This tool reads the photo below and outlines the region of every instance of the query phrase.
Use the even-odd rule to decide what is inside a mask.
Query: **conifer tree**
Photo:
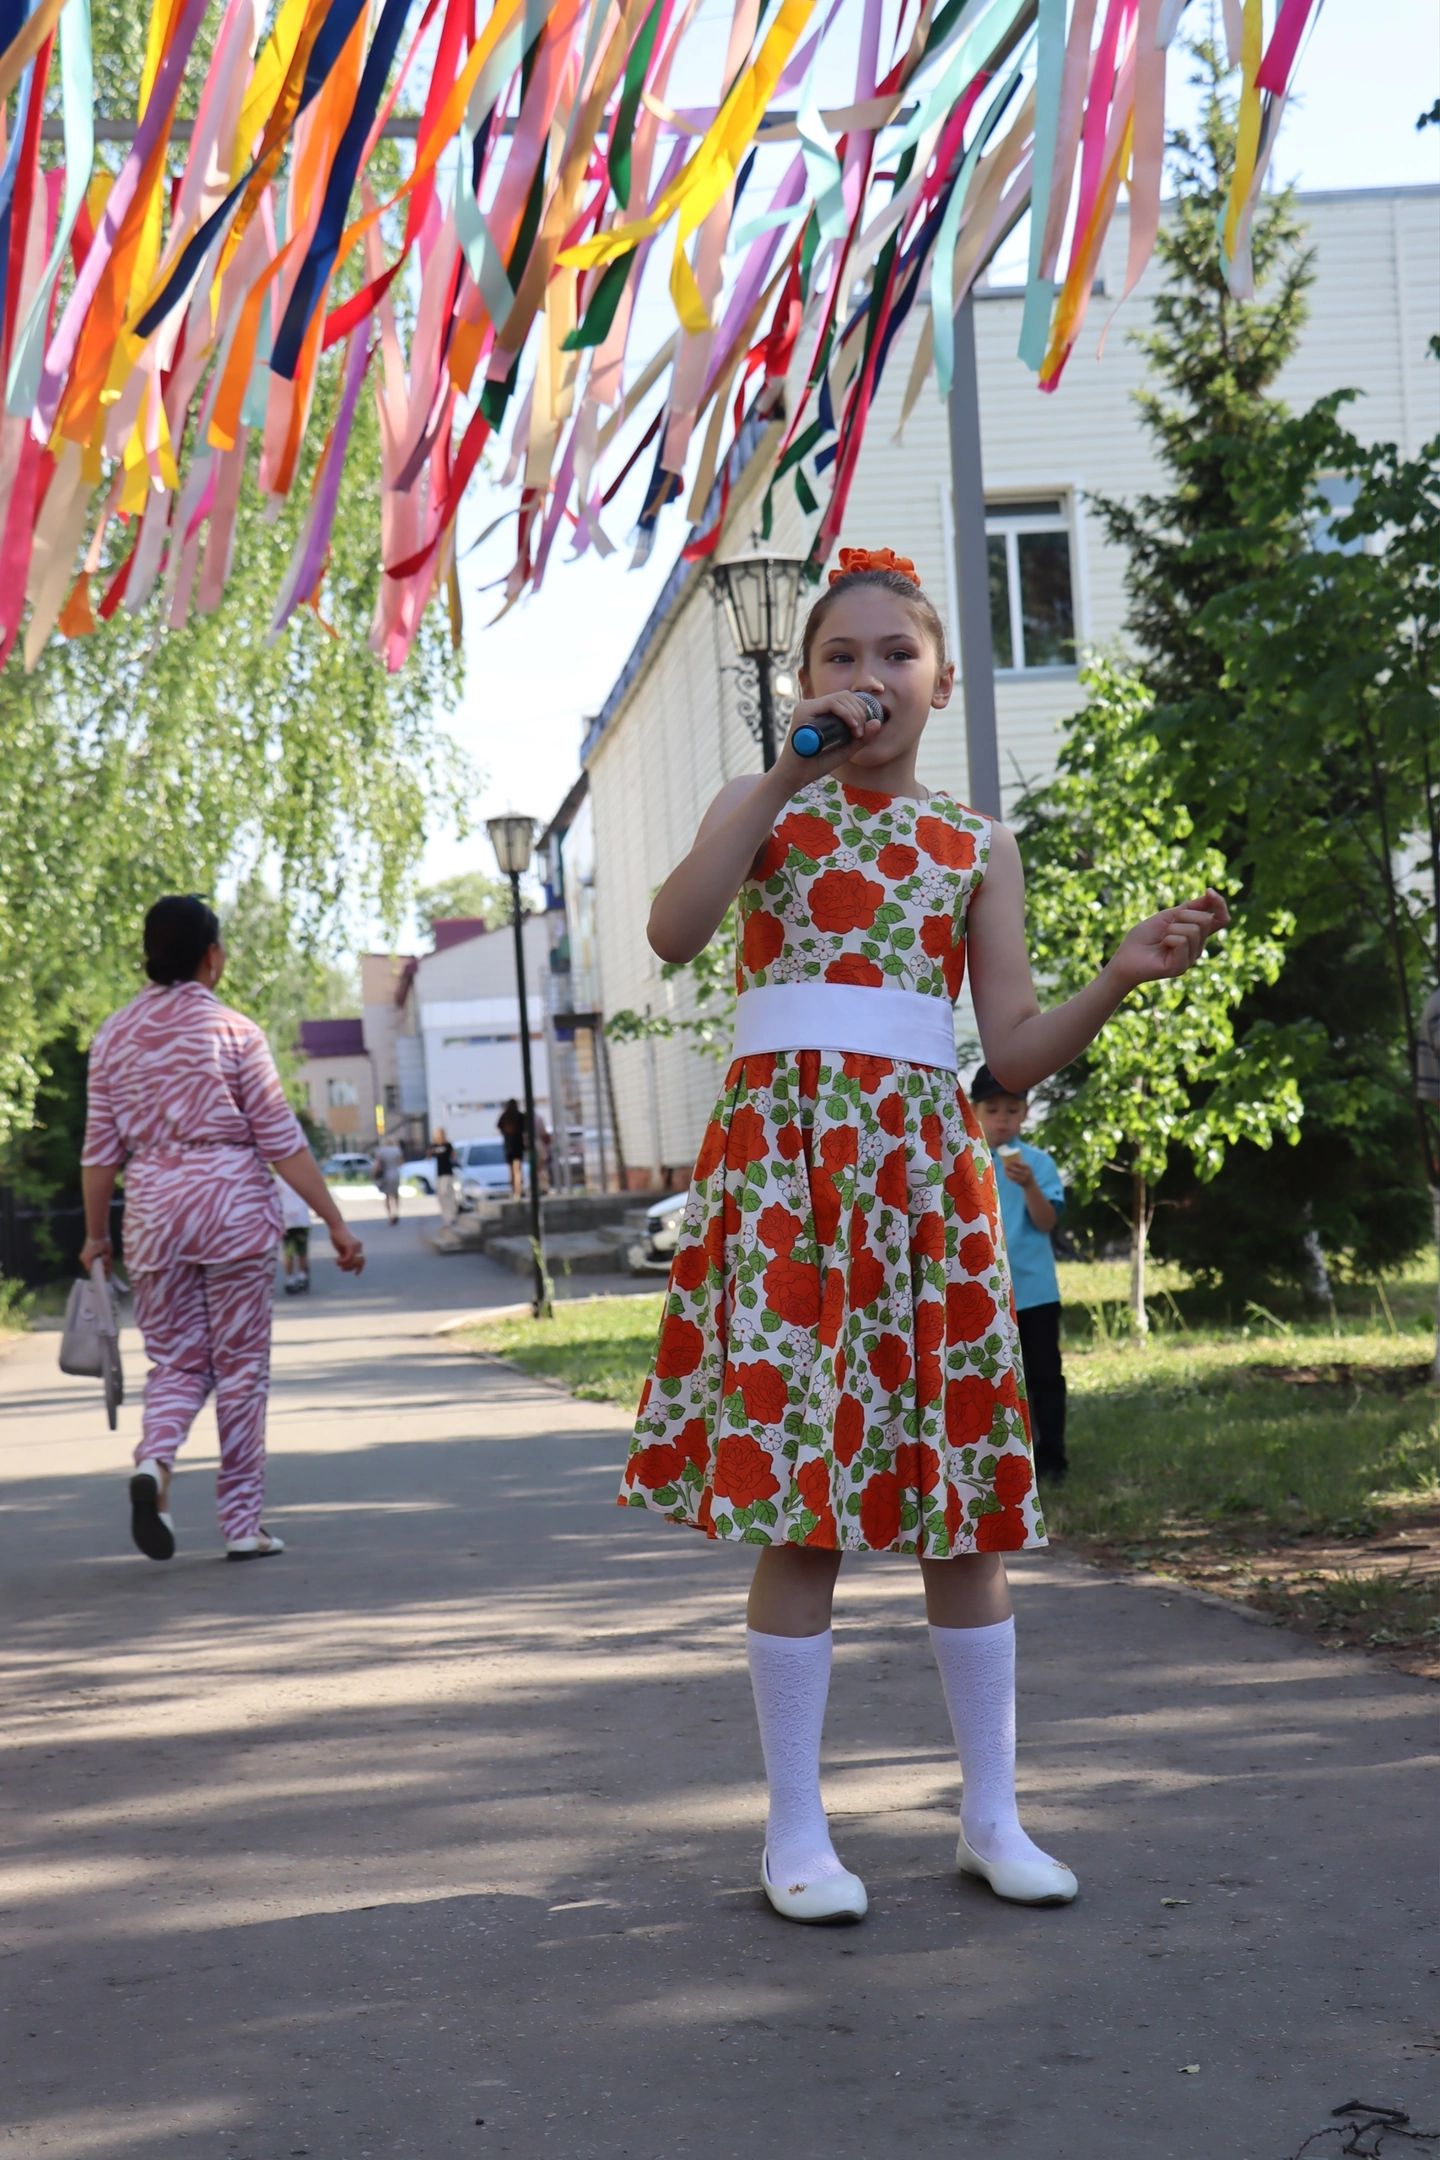
[[[1204,96],[1197,134],[1178,128],[1168,137],[1174,204],[1161,225],[1154,254],[1165,279],[1155,297],[1151,327],[1135,339],[1150,363],[1150,380],[1135,400],[1168,482],[1165,493],[1145,493],[1127,502],[1099,496],[1093,500],[1107,536],[1127,550],[1127,628],[1145,658],[1145,680],[1171,730],[1188,718],[1183,742],[1210,717],[1220,689],[1218,657],[1197,622],[1209,600],[1293,553],[1301,538],[1301,512],[1269,531],[1248,530],[1238,509],[1228,448],[1236,440],[1260,443],[1289,413],[1272,386],[1298,345],[1308,314],[1306,295],[1315,271],[1291,192],[1265,197],[1257,212],[1252,235],[1255,298],[1239,302],[1229,291],[1216,240],[1233,166],[1235,106],[1224,87],[1225,63],[1214,45],[1199,41],[1192,50]]]
[[[1285,822],[1284,790],[1252,790],[1257,712],[1242,683],[1231,679],[1223,625],[1225,596],[1277,576],[1313,546],[1319,473],[1287,454],[1288,492],[1257,517],[1255,476],[1277,452],[1294,420],[1276,385],[1304,329],[1314,265],[1294,199],[1287,191],[1262,198],[1253,230],[1254,299],[1238,302],[1228,291],[1215,242],[1232,171],[1235,114],[1220,53],[1205,41],[1192,48],[1204,100],[1196,132],[1176,131],[1169,141],[1176,197],[1156,244],[1164,281],[1141,341],[1151,373],[1137,404],[1163,471],[1163,484],[1125,503],[1103,499],[1095,505],[1108,536],[1127,550],[1128,631],[1156,705],[1152,723],[1204,842],[1218,847],[1250,899],[1294,909],[1299,924],[1278,982],[1255,987],[1236,1019],[1242,1038],[1258,1022],[1304,1031],[1309,1053],[1296,1063],[1306,1111],[1299,1146],[1265,1152],[1241,1145],[1208,1185],[1177,1167],[1155,1227],[1155,1249],[1244,1291],[1279,1277],[1319,1288],[1325,1251],[1367,1272],[1402,1259],[1424,1238],[1426,1210],[1403,1093],[1403,1032],[1379,926],[1302,876]],[[1325,775],[1337,824],[1355,813],[1355,776],[1339,766]],[[1303,730],[1286,730],[1291,753]]]

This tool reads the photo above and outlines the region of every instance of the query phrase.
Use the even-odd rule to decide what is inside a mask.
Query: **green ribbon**
[[[666,0],[657,0],[643,24],[625,71],[621,94],[611,131],[607,168],[617,204],[623,212],[628,206],[632,182],[632,153],[634,126]]]
[[[1033,372],[1038,373],[1047,348],[1050,322],[1058,286],[1040,275],[1046,223],[1052,188],[1065,50],[1066,0],[1038,0],[1036,110],[1030,210],[1031,225],[1027,284],[1017,356]]]

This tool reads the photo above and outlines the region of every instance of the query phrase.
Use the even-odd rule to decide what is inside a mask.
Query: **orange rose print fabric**
[[[993,1170],[980,1130],[954,1073],[879,1056],[808,1051],[759,1054],[733,1062],[699,1148],[651,1374],[642,1395],[619,1500],[728,1541],[949,1555],[1034,1548],[1047,1542],[1034,1481],[1020,1353]],[[988,860],[989,822],[942,794],[923,803],[851,788],[826,775],[798,792],[739,896],[736,985],[823,981],[904,989],[953,1001],[964,979],[966,913]]]

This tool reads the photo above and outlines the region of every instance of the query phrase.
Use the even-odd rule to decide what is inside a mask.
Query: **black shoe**
[[[170,1518],[159,1510],[159,1483],[154,1471],[142,1469],[134,1473],[128,1485],[132,1511],[131,1534],[136,1547],[147,1557],[157,1561],[168,1561],[175,1555],[176,1543]]]

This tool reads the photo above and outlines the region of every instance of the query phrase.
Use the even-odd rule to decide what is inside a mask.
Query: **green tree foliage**
[[[253,495],[243,498],[227,595],[216,614],[168,631],[154,612],[117,618],[91,637],[52,644],[30,677],[13,660],[0,679],[0,755],[7,779],[0,810],[0,1143],[27,1122],[47,1043],[73,1028],[82,1038],[135,987],[139,924],[148,903],[166,889],[212,894],[261,870],[285,906],[295,944],[306,951],[337,947],[348,924],[365,911],[396,921],[424,844],[427,802],[459,760],[433,729],[434,709],[453,695],[454,661],[439,617],[428,615],[407,667],[392,677],[364,643],[381,571],[376,557],[378,446],[374,406],[361,404],[342,490],[320,620],[306,612],[272,642],[268,634],[275,597],[309,492],[304,484],[271,524]]]
[[[1165,479],[1165,492],[1143,492],[1125,501],[1096,496],[1094,503],[1108,537],[1126,548],[1127,628],[1145,656],[1145,677],[1163,717],[1183,713],[1202,732],[1220,689],[1221,663],[1197,622],[1203,607],[1247,573],[1258,575],[1287,558],[1298,542],[1298,507],[1269,528],[1247,527],[1236,494],[1229,446],[1239,441],[1261,445],[1289,414],[1271,386],[1298,346],[1308,313],[1306,293],[1315,273],[1291,192],[1264,196],[1255,217],[1252,245],[1256,298],[1238,302],[1228,289],[1215,240],[1233,169],[1235,104],[1224,88],[1226,65],[1216,47],[1202,42],[1191,48],[1203,97],[1198,134],[1173,130],[1167,140],[1174,199],[1160,228],[1155,253],[1164,281],[1157,286],[1150,327],[1134,340],[1149,362],[1149,378],[1135,401]]]
[[[1310,556],[1317,478],[1331,449],[1322,426],[1291,439],[1292,416],[1274,386],[1300,341],[1313,266],[1290,195],[1263,197],[1254,223],[1255,300],[1236,302],[1221,274],[1214,238],[1231,175],[1234,113],[1219,55],[1204,43],[1193,48],[1204,99],[1197,132],[1170,138],[1177,195],[1156,247],[1166,276],[1141,344],[1151,365],[1139,412],[1162,469],[1163,485],[1124,504],[1103,499],[1096,506],[1107,534],[1127,549],[1128,626],[1156,701],[1153,721],[1203,842],[1218,849],[1259,905],[1288,908],[1299,924],[1279,980],[1252,989],[1236,1021],[1243,1036],[1262,1020],[1283,1031],[1308,1022],[1304,1128],[1295,1151],[1240,1147],[1211,1183],[1178,1167],[1156,1229],[1156,1249],[1252,1295],[1269,1280],[1313,1281],[1317,1243],[1366,1272],[1412,1252],[1424,1233],[1424,1193],[1415,1169],[1409,1112],[1397,1100],[1403,1081],[1403,1028],[1379,913],[1342,904],[1307,871],[1288,819],[1289,787],[1301,775],[1320,789],[1318,827],[1348,819],[1357,806],[1355,768],[1323,759],[1299,709],[1284,735],[1290,761],[1272,755],[1277,725],[1248,695],[1225,642],[1223,603],[1239,587],[1262,593]],[[1257,477],[1284,470],[1284,485],[1257,491]],[[1290,686],[1303,702],[1303,669]]]
[[[1426,1182],[1440,1205],[1440,1133],[1435,1108],[1416,1095],[1421,1016],[1440,975],[1440,467],[1440,436],[1411,459],[1390,444],[1364,444],[1341,423],[1346,398],[1335,395],[1278,429],[1263,460],[1236,459],[1236,486],[1247,495],[1251,518],[1262,523],[1321,471],[1338,477],[1355,499],[1327,533],[1328,545],[1298,554],[1263,579],[1251,580],[1209,604],[1202,626],[1225,659],[1225,689],[1238,701],[1251,878],[1256,893],[1281,894],[1343,951],[1353,925],[1362,925],[1376,961],[1375,998],[1392,1022],[1384,1053],[1350,1076],[1349,1101],[1334,1108],[1356,1155],[1383,1178],[1392,1152],[1375,1148],[1374,1134],[1409,1133],[1406,1176],[1389,1173],[1398,1256],[1419,1242],[1418,1186]],[[1352,1060],[1350,1012],[1333,1005],[1336,1058]]]
[[[266,1030],[281,1078],[297,1108],[304,1102],[304,1092],[300,1085],[299,1025],[306,1018],[358,1018],[362,1009],[357,969],[338,963],[296,939],[291,911],[259,874],[251,874],[228,901],[222,899],[222,926],[227,956],[222,996],[259,1020]]]
[[[432,940],[436,921],[459,918],[480,919],[491,929],[509,924],[511,917],[511,890],[508,880],[479,871],[468,871],[419,887],[414,898],[414,912],[421,939]],[[522,910],[526,913],[541,912],[541,902],[521,889]]]
[[[1048,1095],[1043,1138],[1086,1195],[1117,1178],[1125,1196],[1131,1263],[1131,1305],[1137,1329],[1147,1329],[1144,1269],[1157,1196],[1174,1154],[1185,1153],[1203,1181],[1219,1174],[1229,1149],[1242,1139],[1267,1149],[1275,1137],[1297,1138],[1302,1107],[1295,1066],[1307,1031],[1254,1023],[1241,1039],[1235,1025],[1236,1004],[1258,983],[1276,981],[1294,924],[1285,909],[1245,911],[1185,978],[1132,995],[1082,1056],[1058,1077]],[[1084,674],[1087,702],[1068,722],[1054,778],[1017,806],[1017,832],[1026,863],[1029,940],[1036,976],[1045,1002],[1067,999],[1092,981],[1132,924],[1211,885],[1224,890],[1227,867],[1216,849],[1201,843],[1150,725],[1152,699],[1137,675],[1101,662]]]

